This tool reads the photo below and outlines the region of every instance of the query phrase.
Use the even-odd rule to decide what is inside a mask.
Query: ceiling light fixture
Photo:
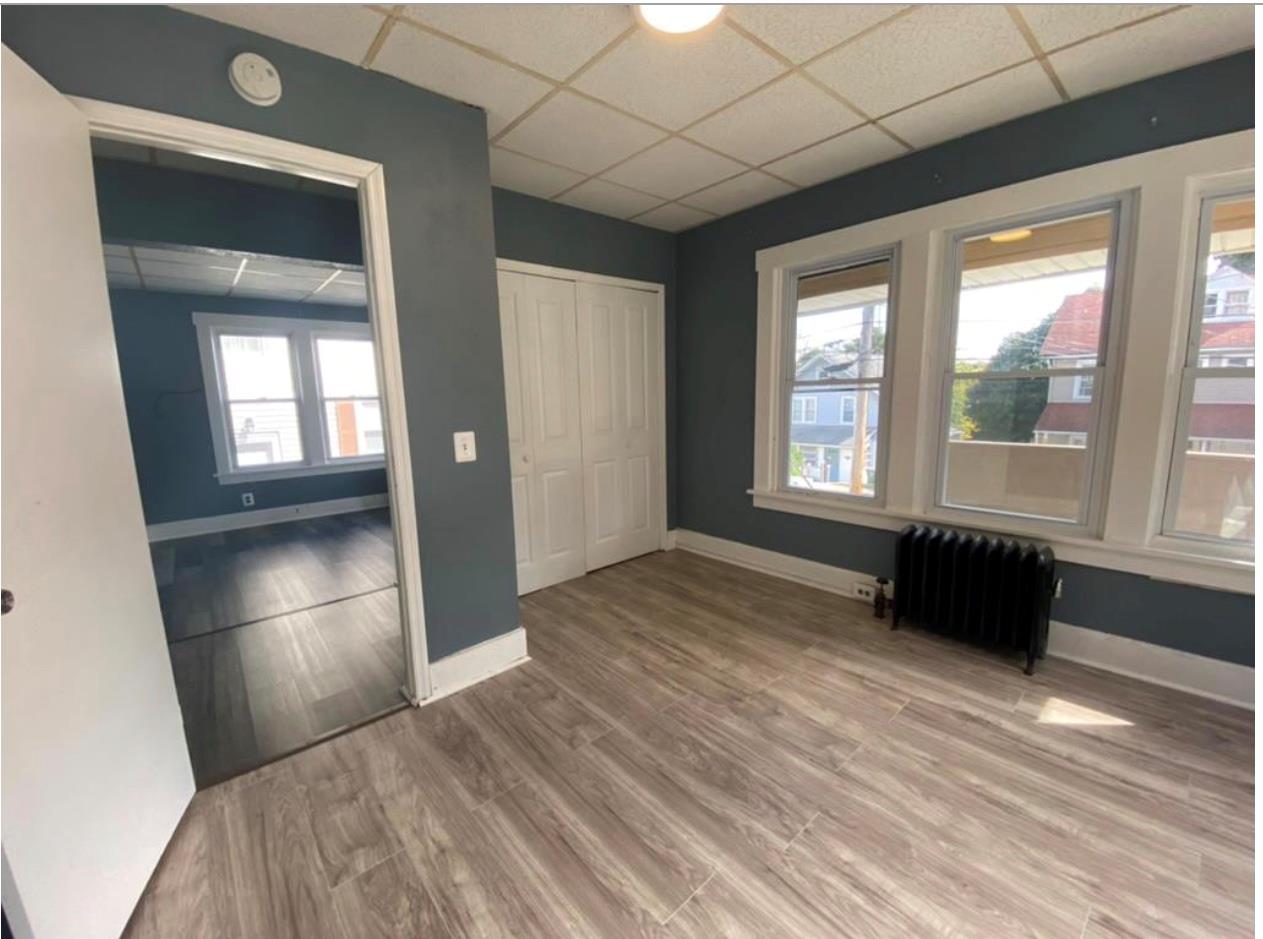
[[[989,241],[999,244],[1006,244],[1021,241],[1031,237],[1033,233],[1031,229],[1024,228],[1005,231],[996,233],[989,236]]]
[[[718,19],[724,8],[723,4],[637,4],[632,7],[638,19],[652,30],[674,36],[678,36],[695,33],[710,25]]]

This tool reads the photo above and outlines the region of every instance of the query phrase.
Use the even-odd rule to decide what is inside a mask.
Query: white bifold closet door
[[[498,274],[519,595],[584,574],[585,568],[583,513],[583,476],[574,283],[567,281],[502,271]]]
[[[654,293],[622,287],[580,282],[577,286],[578,310],[579,382],[582,429],[586,568],[591,570],[654,551],[660,547],[659,512],[659,399],[657,297]]]

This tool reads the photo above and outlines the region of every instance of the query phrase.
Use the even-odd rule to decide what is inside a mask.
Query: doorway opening
[[[113,324],[131,439],[166,637],[195,778],[200,788],[234,776],[406,705],[410,681],[387,456],[390,443],[379,351],[366,273],[356,188],[131,142],[93,138],[93,161]]]

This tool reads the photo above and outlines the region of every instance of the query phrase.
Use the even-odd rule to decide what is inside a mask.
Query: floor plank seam
[[[813,822],[821,816],[822,812],[817,809],[789,840],[779,853],[783,856],[787,854],[800,837],[809,829]]]
[[[661,920],[661,925],[665,927],[683,908],[707,886],[715,876],[719,869],[713,865],[711,871],[702,883],[697,886],[665,919]]]

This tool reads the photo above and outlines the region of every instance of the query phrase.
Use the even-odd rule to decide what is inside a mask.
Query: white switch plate
[[[454,432],[455,461],[460,463],[476,461],[476,448],[475,433],[472,431]]]

